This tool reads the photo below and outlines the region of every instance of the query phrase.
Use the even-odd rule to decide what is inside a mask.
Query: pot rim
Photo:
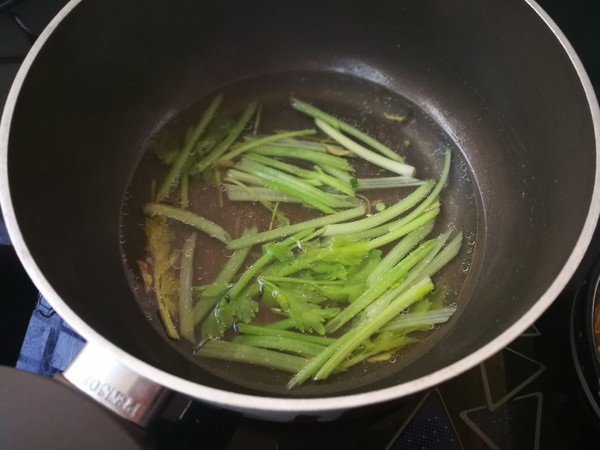
[[[519,319],[493,340],[469,355],[433,373],[387,388],[362,393],[331,397],[309,398],[283,398],[235,393],[213,388],[189,381],[161,370],[127,353],[106,339],[76,315],[53,288],[36,264],[21,234],[13,207],[9,189],[7,164],[9,135],[14,111],[21,88],[29,70],[46,41],[65,18],[82,0],[71,0],[53,19],[35,42],[18,71],[8,96],[0,125],[0,171],[0,203],[13,245],[28,274],[40,291],[64,320],[86,339],[110,350],[121,364],[157,383],[173,390],[221,407],[258,412],[282,412],[311,413],[330,412],[376,404],[407,396],[439,384],[468,370],[502,349],[526,330],[550,305],[569,282],[590,244],[600,212],[600,112],[592,84],[578,56],[566,37],[544,10],[532,0],[524,0],[547,25],[564,49],[577,73],[586,96],[593,124],[596,149],[596,170],[593,195],[585,222],[579,237],[565,264],[556,278],[533,306]]]

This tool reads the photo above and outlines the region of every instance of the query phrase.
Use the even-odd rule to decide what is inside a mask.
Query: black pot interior
[[[244,2],[183,1],[174,9],[169,1],[109,1],[80,3],[48,39],[28,73],[16,105],[9,140],[10,193],[21,232],[38,268],[70,308],[96,331],[137,358],[177,376],[234,391],[307,396],[338,395],[391,386],[434,372],[467,356],[502,333],[532,307],[560,273],[579,236],[588,213],[594,187],[596,153],[590,109],[578,75],[561,44],[529,5],[523,1],[482,2],[459,0],[416,1]],[[148,137],[167,121],[197,101],[225,87],[274,77],[272,96],[286,98],[293,83],[312,100],[334,96],[335,84],[316,88],[298,81],[301,73],[308,80],[332,77],[367,81],[416,105],[448,138],[435,144],[452,146],[466,162],[465,168],[476,187],[476,195],[464,201],[460,213],[470,216],[477,232],[472,264],[457,302],[464,308],[426,354],[398,370],[398,366],[374,378],[348,382],[341,386],[306,387],[295,393],[284,392],[279,374],[260,384],[242,385],[222,378],[217,371],[206,371],[172,348],[147,319],[133,298],[123,266],[120,239],[120,206]],[[240,370],[232,364],[219,370]],[[456,165],[452,176],[458,177],[460,168]]]

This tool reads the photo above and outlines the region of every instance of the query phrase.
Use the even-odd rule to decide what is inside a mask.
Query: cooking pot
[[[346,410],[373,405],[407,396],[457,375],[501,349],[534,322],[566,285],[589,244],[600,210],[599,173],[600,112],[589,80],[575,52],[550,18],[533,1],[513,0],[482,2],[465,0],[331,1],[248,2],[238,1],[73,1],[68,4],[42,34],[25,60],[8,97],[0,129],[2,207],[13,244],[31,278],[59,314],[103,354],[102,360],[89,353],[79,359],[97,365],[79,378],[89,388],[93,375],[112,365],[141,379],[215,405],[273,420],[288,420],[299,416],[332,417]],[[122,201],[149,138],[164,124],[198,100],[222,89],[271,76],[293,81],[331,75],[367,82],[414,105],[418,115],[440,129],[465,160],[463,170],[476,188],[471,202],[453,202],[456,213],[476,216],[476,235],[470,268],[457,299],[460,311],[425,354],[376,378],[361,378],[340,387],[330,384],[295,392],[276,388],[274,380],[251,384],[236,383],[214,371],[205,370],[173,348],[145,316],[133,298],[123,261],[120,230]],[[314,101],[332,95],[331,88],[303,85]],[[289,93],[278,84],[270,96],[285,99]],[[113,397],[113,404],[131,405],[129,397]],[[158,390],[142,388],[140,396],[154,396]],[[109,384],[92,380],[97,392]],[[455,166],[450,179],[458,179],[461,168]],[[220,371],[239,370],[235,363]]]

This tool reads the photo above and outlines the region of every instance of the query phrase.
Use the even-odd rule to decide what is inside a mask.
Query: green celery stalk
[[[390,270],[413,248],[431,232],[434,225],[434,221],[431,221],[409,233],[390,250],[376,267],[369,275],[366,281],[367,288],[376,283],[382,276]]]
[[[237,332],[243,334],[261,336],[272,336],[293,339],[326,346],[336,341],[336,339],[313,335],[295,332],[294,331],[282,330],[272,328],[265,326],[260,326],[241,323],[237,323],[236,328]]]
[[[289,194],[295,196],[318,209],[327,214],[331,214],[336,211],[330,206],[332,199],[324,192],[315,187],[305,183],[302,179],[274,168],[263,165],[251,160],[246,155],[236,167],[240,170],[245,171],[260,178],[263,184],[268,187],[272,187]]]
[[[363,206],[354,208],[329,215],[316,218],[279,228],[263,232],[260,232],[253,236],[235,239],[230,242],[227,247],[231,249],[235,249],[247,246],[270,241],[304,230],[318,228],[333,223],[341,222],[355,218],[365,214],[366,210]]]
[[[186,144],[179,154],[157,192],[156,201],[162,200],[167,197],[171,188],[177,181],[185,164],[189,157],[196,143],[214,116],[223,99],[223,95],[219,94],[210,103],[197,126],[193,130],[191,136],[186,140]]]
[[[422,244],[379,279],[377,283],[368,288],[364,293],[336,316],[327,323],[325,328],[327,333],[332,333],[336,331],[360,312],[372,303],[386,291],[405,276],[410,269],[429,253],[437,241],[433,239]]]
[[[363,159],[385,169],[396,173],[402,175],[413,177],[415,173],[415,168],[409,165],[387,157],[371,151],[347,137],[327,123],[317,118],[314,123],[324,132],[341,145]]]
[[[354,172],[353,168],[346,159],[325,153],[305,149],[282,146],[267,145],[269,146],[260,146],[253,149],[252,152],[264,156],[272,156],[306,160],[322,166],[330,167],[347,172]]]
[[[411,286],[414,281],[426,276],[432,276],[447,263],[457,255],[460,248],[463,233],[459,233],[443,250],[442,248],[449,236],[448,232],[437,238],[438,243],[432,248],[430,252],[409,271],[400,285],[387,292],[366,308],[357,319],[356,324],[370,320],[388,305],[394,297],[399,295]]]
[[[381,329],[381,331],[397,331],[415,327],[427,326],[447,322],[456,311],[457,308],[447,307],[430,311],[409,313],[399,315],[391,320],[384,326]]]
[[[462,242],[463,237],[463,233],[459,232],[444,249],[441,250],[435,257],[428,266],[423,269],[423,275],[431,276],[439,270],[445,265],[452,259],[458,255]]]
[[[155,203],[147,203],[144,207],[144,213],[150,216],[163,216],[173,220],[177,220],[186,224],[192,226],[214,238],[226,244],[232,241],[230,235],[220,226],[213,222],[190,211],[168,205]]]
[[[229,200],[234,201],[251,201],[270,202],[293,203],[304,203],[303,200],[280,191],[274,188],[270,188],[253,186],[248,186],[241,184],[224,184],[226,194]],[[328,194],[334,196],[339,207],[348,208],[359,206],[362,202],[356,198],[338,194]]]
[[[449,175],[451,158],[451,151],[446,149],[443,169],[439,179],[435,187],[431,192],[428,197],[423,200],[416,208],[407,215],[392,224],[388,224],[372,228],[361,232],[353,233],[346,237],[350,240],[360,240],[380,236],[402,227],[413,220],[418,217],[435,203],[438,199],[440,193],[447,181]]]
[[[323,365],[319,369],[316,373],[315,379],[326,379],[350,353],[393,318],[406,308],[423,297],[432,290],[434,286],[430,278],[426,277],[420,281],[413,287],[391,302],[390,305],[371,321],[351,330],[347,334],[351,336],[347,338],[339,345],[333,344],[335,350]]]
[[[406,187],[418,186],[423,184],[426,182],[416,178],[404,176],[394,176],[390,177],[368,178],[357,178],[357,190],[361,191],[365,190],[382,189]]]
[[[232,160],[241,154],[249,150],[255,149],[264,145],[270,143],[289,138],[300,136],[312,135],[316,134],[316,130],[311,129],[297,131],[285,132],[274,134],[247,142],[236,147],[229,152],[225,154],[219,159],[222,161]]]
[[[276,336],[237,336],[233,338],[232,342],[251,346],[275,350],[307,356],[314,356],[320,353],[325,347],[325,346],[293,339]]]
[[[403,163],[403,159],[391,149],[380,142],[354,127],[322,111],[311,105],[296,98],[292,97],[290,100],[291,106],[295,109],[304,113],[316,119],[320,119],[334,127],[342,130],[369,145],[391,160]]]
[[[234,253],[227,261],[213,282],[214,283],[229,283],[240,269],[246,259],[251,249],[251,245],[237,249]],[[244,229],[242,233],[242,237],[254,236],[257,232],[257,227],[252,227],[248,229]]]
[[[249,173],[234,169],[230,169],[226,172],[225,179],[227,181],[235,180],[242,182],[252,185],[263,186],[263,184],[260,178]],[[315,186],[321,186],[322,182],[317,179],[303,179],[303,182]]]
[[[321,183],[332,187],[350,196],[354,196],[354,191],[348,183],[345,183],[334,177],[324,173],[320,167],[316,166],[313,171],[305,169],[271,158],[258,154],[250,153],[247,157],[247,159],[256,163],[282,171],[294,175],[299,175],[303,180],[317,180]]]
[[[204,343],[200,348],[195,351],[195,356],[237,362],[247,363],[290,372],[297,372],[303,368],[307,361],[306,358],[279,352],[221,340],[211,340]]]
[[[353,336],[348,333],[346,333],[327,347],[320,353],[308,361],[294,376],[288,383],[286,387],[288,389],[292,389],[298,386],[311,377],[317,372],[336,351],[336,350]]]
[[[343,224],[333,224],[326,227],[324,232],[324,236],[340,235],[359,232],[378,226],[391,220],[409,209],[423,199],[430,192],[434,185],[434,181],[428,181],[409,195],[392,206],[378,213],[366,218]]]
[[[195,342],[194,325],[194,318],[192,302],[192,291],[193,261],[194,253],[197,237],[197,233],[193,231],[185,240],[182,252],[182,259],[180,273],[179,300],[179,331],[181,336],[193,343]]]
[[[188,209],[189,207],[189,176],[187,172],[181,174],[181,205],[182,209]]]
[[[368,248],[369,250],[377,248],[392,242],[435,219],[435,217],[439,214],[440,210],[438,207],[422,214],[421,215],[405,225],[401,227],[392,229],[386,234],[368,241]]]
[[[238,120],[225,137],[225,138],[213,147],[207,155],[190,169],[190,175],[195,175],[202,172],[216,162],[229,148],[239,136],[256,111],[257,106],[256,102],[252,102],[245,109]]]
[[[349,151],[340,147],[335,146],[330,143],[324,141],[310,140],[302,140],[293,138],[289,138],[278,141],[276,145],[280,147],[285,147],[306,150],[316,151],[322,153],[327,153],[336,156],[353,156],[352,152]]]

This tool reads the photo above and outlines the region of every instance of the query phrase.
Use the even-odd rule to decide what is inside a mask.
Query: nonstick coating
[[[404,396],[466,370],[509,342],[536,319],[565,286],[589,242],[598,213],[597,172],[598,108],[586,75],[565,39],[536,6],[520,0],[485,2],[461,0],[408,1],[180,1],[130,1],[74,2],[67,17],[35,47],[10,95],[2,125],[3,166],[2,205],[15,245],[29,273],[60,313],[88,339],[111,345],[120,359],[161,383],[207,401],[245,410],[279,409],[313,411],[351,407]],[[228,85],[265,74],[330,72],[367,80],[408,99],[442,128],[466,159],[478,193],[475,199],[478,231],[473,263],[459,301],[467,305],[445,336],[424,357],[382,379],[341,391],[313,390],[306,397],[332,397],[331,402],[271,401],[275,397],[291,395],[283,391],[259,398],[262,392],[225,381],[201,369],[172,349],[152,327],[134,302],[123,270],[119,226],[121,201],[148,137],[170,119],[197,100]],[[253,394],[257,404],[238,405],[245,398],[230,393]]]

